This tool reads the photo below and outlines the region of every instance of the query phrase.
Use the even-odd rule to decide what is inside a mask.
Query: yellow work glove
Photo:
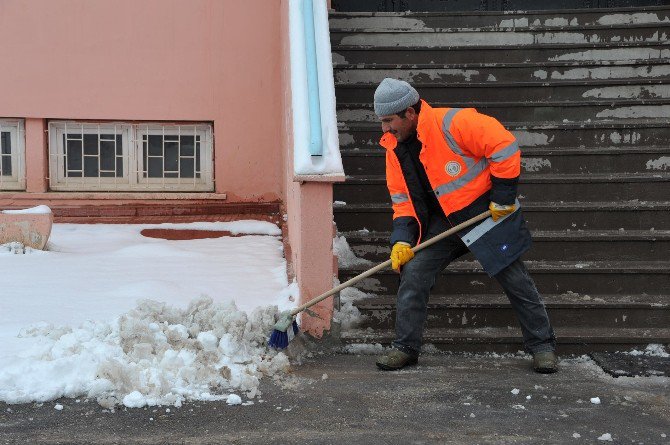
[[[500,218],[512,213],[516,210],[516,204],[506,205],[501,205],[494,202],[491,202],[489,206],[492,216],[491,214],[493,220],[496,221]]]
[[[414,257],[414,253],[411,249],[411,247],[409,243],[399,241],[393,245],[391,253],[392,269],[398,272],[400,271],[400,267],[407,263]]]

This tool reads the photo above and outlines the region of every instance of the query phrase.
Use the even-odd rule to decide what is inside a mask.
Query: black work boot
[[[397,349],[393,348],[389,353],[377,359],[376,364],[379,369],[387,371],[398,370],[404,367],[417,364],[418,360],[418,356],[411,355]]]
[[[554,373],[558,371],[558,359],[553,351],[548,351],[544,352],[533,353],[533,367],[535,372],[542,373]]]

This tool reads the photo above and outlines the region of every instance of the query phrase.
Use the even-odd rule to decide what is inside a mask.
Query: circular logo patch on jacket
[[[455,161],[450,161],[446,164],[445,169],[446,173],[450,175],[451,176],[457,176],[461,171],[461,164]]]

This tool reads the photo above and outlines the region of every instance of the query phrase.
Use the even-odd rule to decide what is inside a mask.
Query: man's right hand
[[[396,272],[400,272],[400,268],[414,257],[414,253],[411,249],[411,247],[409,243],[399,241],[393,245],[391,253],[392,269],[396,271]]]

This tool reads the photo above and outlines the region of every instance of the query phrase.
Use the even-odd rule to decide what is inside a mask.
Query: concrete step
[[[535,230],[532,234],[533,242],[531,249],[524,255],[524,259],[539,261],[580,261],[584,262],[606,260],[631,261],[665,261],[669,259],[670,245],[670,231],[664,230],[646,231],[642,230],[617,231],[619,230],[601,231],[584,230],[556,231]],[[380,263],[389,259],[390,249],[390,232],[361,232],[355,231],[338,234],[345,237],[354,255],[376,263]],[[473,260],[472,254],[468,254],[463,260]]]
[[[123,198],[121,193],[118,197],[90,198],[87,205],[72,205],[72,198],[55,197],[48,193],[22,194],[5,193],[0,199],[0,209],[23,209],[46,204],[52,209],[55,223],[71,223],[86,224],[90,223],[129,224],[148,224],[178,222],[219,221],[230,221],[242,219],[256,219],[280,223],[280,206],[278,202],[256,203],[228,202],[224,199],[161,199],[157,198],[153,201],[145,199],[133,199]]]
[[[636,200],[624,202],[592,202],[588,203],[575,201],[555,202],[523,202],[524,216],[531,229],[552,230],[663,230],[670,230],[670,220],[667,216],[670,206],[670,201],[641,202]],[[338,231],[345,232],[361,230],[380,231],[390,231],[392,224],[392,212],[390,203],[367,204],[338,206],[333,209]]]
[[[618,119],[610,121],[573,122],[502,122],[517,138],[520,146],[524,152],[530,147],[554,149],[573,148],[606,148],[619,147],[626,148],[638,146],[659,147],[667,147],[670,139],[670,128],[667,124],[667,119],[647,119],[641,122],[631,122],[627,120]],[[377,143],[382,135],[380,122],[348,122],[339,124],[339,139],[341,149],[358,149],[371,148],[383,150]]]
[[[553,326],[556,330],[571,327],[600,327],[615,330],[621,328],[667,328],[670,324],[670,295],[581,295],[573,293],[542,295]],[[515,328],[519,325],[508,299],[504,294],[477,294],[475,295],[431,295],[428,307],[428,313],[425,325],[427,329],[443,328],[466,329],[482,327],[505,328],[509,326]],[[394,329],[396,313],[396,295],[385,295],[360,300],[354,304],[363,317],[363,321],[356,327],[362,329],[371,328],[381,330]]]
[[[597,173],[585,174],[544,174],[522,175],[518,189],[519,197],[522,202],[546,200],[551,201],[562,201],[577,196],[580,201],[598,201],[604,197],[616,201],[630,201],[634,200],[645,201],[657,201],[670,196],[670,172],[652,172],[654,173],[619,174],[601,174]]]
[[[431,84],[410,79],[409,81],[418,91],[421,96],[430,103],[501,102],[513,102],[522,97],[527,101],[537,103],[548,101],[579,101],[597,99],[670,99],[670,64],[656,67],[666,71],[663,79],[590,81],[549,81],[468,83],[461,78],[460,83],[445,80],[443,84]],[[345,85],[338,86],[336,91],[339,104],[355,103],[365,99],[372,100],[376,88],[379,82],[375,81],[373,84]],[[411,73],[401,77],[410,77],[421,78],[423,74]],[[477,71],[485,77],[486,71]]]
[[[455,2],[439,0],[378,0],[374,2],[355,0],[332,0],[332,9],[348,14],[352,12],[357,15],[369,14],[374,15],[408,14],[443,15],[482,16],[490,14],[517,14],[523,16],[540,13],[555,14],[559,15],[572,13],[581,14],[587,11],[608,13],[615,14],[634,13],[644,7],[645,12],[649,8],[653,10],[659,9],[660,0],[606,0],[584,2],[584,0],[565,0],[559,3],[553,2],[538,2],[526,0],[500,2]]]
[[[446,48],[496,45],[500,47],[508,46],[523,47],[528,45],[547,44],[546,45],[632,42],[667,43],[669,38],[670,22],[648,24],[626,25],[621,27],[599,26],[578,27],[573,29],[560,27],[542,28],[483,28],[476,30],[464,30],[457,28],[431,29],[415,29],[400,31],[389,29],[371,29],[348,31],[341,31],[331,27],[330,38],[332,46],[390,47],[411,48],[419,46],[437,48]]]
[[[670,261],[525,261],[527,267],[534,279],[540,293],[563,293],[572,292],[591,295],[598,294],[619,294],[623,293],[636,294],[644,293],[657,295],[670,294]],[[495,294],[501,291],[500,285],[493,279],[488,277],[477,261],[455,261],[443,271],[433,287],[434,294]],[[379,294],[396,294],[399,280],[397,273],[389,269],[362,280],[354,286],[365,292]],[[340,268],[339,277],[341,282],[346,281],[368,269],[364,267]]]
[[[569,199],[575,195],[575,187],[579,188],[578,196],[581,201],[599,201],[605,196],[609,199],[619,201],[628,201],[633,199],[654,201],[670,197],[670,172],[639,173],[623,175],[619,174],[549,174],[539,173],[521,175],[518,191],[521,202],[546,200],[551,201],[559,201]],[[346,182],[337,184],[334,188],[334,200],[346,202],[348,204],[362,204],[376,202],[384,202],[390,200],[385,177],[380,175],[376,176],[359,175],[347,177]]]
[[[431,106],[438,107],[476,108],[480,113],[492,116],[502,122],[542,122],[546,121],[569,122],[582,122],[588,120],[607,120],[616,119],[637,120],[649,118],[670,120],[670,99],[593,99],[577,101],[559,101],[547,100],[535,102],[448,102],[432,102]],[[378,118],[372,109],[372,100],[365,103],[338,104],[337,111],[338,122],[363,122],[378,123]]]
[[[527,79],[531,80],[537,78],[532,74],[541,69],[548,73],[547,79],[560,80],[570,80],[573,76],[568,76],[564,73],[576,67],[591,69],[613,67],[635,67],[641,65],[654,66],[668,64],[668,53],[658,53],[656,57],[650,58],[650,52],[645,50],[646,47],[640,47],[637,52],[630,55],[637,55],[641,58],[623,58],[619,60],[596,59],[578,60],[527,61],[517,62],[512,62],[503,59],[486,63],[476,60],[460,63],[451,63],[448,59],[442,63],[428,62],[408,64],[398,63],[379,63],[375,61],[368,61],[354,64],[341,62],[337,60],[333,60],[333,69],[336,76],[340,73],[351,73],[369,71],[398,70],[401,75],[404,70],[416,71],[423,70],[441,70],[450,69],[471,70],[486,69],[499,70],[503,79],[495,80],[504,80],[504,71],[517,71],[517,73],[530,73]],[[340,79],[340,83],[360,83],[348,81],[353,80],[351,75],[347,75]],[[640,73],[634,73],[633,78],[638,78]],[[603,78],[598,76],[590,76],[594,79]],[[580,76],[579,79],[586,79],[586,76]],[[509,80],[513,80],[510,75]]]
[[[643,347],[651,343],[670,344],[670,328],[619,328],[615,330],[609,329],[585,327],[581,328],[571,327],[563,329],[555,329],[557,340],[557,351],[559,355],[570,354],[582,354],[592,352],[614,352]],[[423,339],[423,345],[432,345],[439,350],[459,352],[515,352],[523,349],[520,329],[515,327],[511,329],[506,328],[438,329],[425,329]],[[341,341],[346,344],[381,344],[387,347],[396,338],[392,330],[353,329],[342,332]]]
[[[476,30],[497,29],[530,29],[547,28],[560,30],[569,29],[582,29],[593,26],[606,27],[622,27],[649,24],[661,25],[669,21],[670,10],[665,6],[659,7],[645,7],[643,12],[638,8],[621,8],[602,10],[537,11],[523,11],[513,15],[503,12],[491,12],[473,11],[465,13],[434,12],[372,13],[330,12],[330,30],[357,30],[361,29],[383,31],[435,30],[449,28]]]
[[[667,59],[670,55],[670,48],[657,42],[617,42],[609,43],[540,44],[511,46],[475,46],[427,47],[421,44],[410,48],[392,45],[376,47],[349,45],[332,45],[333,62],[339,65],[347,64],[352,65],[373,63],[382,64],[434,64],[438,66],[469,63],[489,64],[504,61],[508,63],[529,63],[559,61],[571,61],[576,62],[597,60],[614,62],[619,61],[633,61],[643,59]]]
[[[522,146],[522,175],[526,178],[537,173],[592,174],[619,174],[650,173],[663,172],[670,168],[670,147],[613,147],[601,148],[567,147],[554,149]],[[340,150],[345,173],[349,176],[368,175],[385,175],[385,151],[380,147],[375,148],[355,150],[347,149]]]
[[[460,88],[471,84],[512,83],[521,82],[530,84],[548,82],[556,85],[571,84],[579,81],[606,82],[666,80],[670,62],[670,57],[653,59],[641,59],[629,61],[577,61],[521,63],[508,63],[501,61],[496,63],[442,64],[429,63],[415,64],[383,64],[375,63],[334,65],[334,76],[337,88],[376,86],[384,77],[392,77],[407,81],[425,88],[435,87],[452,88]]]

